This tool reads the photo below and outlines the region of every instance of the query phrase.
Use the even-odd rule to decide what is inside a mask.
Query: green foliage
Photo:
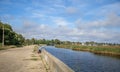
[[[3,25],[4,27],[4,44],[7,45],[17,45],[18,46],[23,45],[25,39],[24,38],[22,35],[17,33],[13,31],[12,27],[8,24],[3,24],[5,23],[0,22],[0,43],[2,43],[2,40],[3,36],[2,38],[3,32]]]
[[[63,43],[61,41],[57,39],[53,40],[52,38],[52,40],[40,39],[38,40],[34,38],[30,39],[26,39],[25,41],[25,45],[38,44],[38,45],[41,44],[52,45],[59,44]]]
[[[74,50],[87,51],[93,52],[96,53],[100,53],[113,54],[120,55],[120,46],[98,46],[100,45],[96,46],[90,46],[76,45],[68,45],[62,44],[60,45],[56,45],[56,47],[61,48],[68,48]]]
[[[13,31],[12,27],[8,24],[4,24],[5,31],[6,30],[8,30]]]
[[[34,57],[29,60],[31,60],[36,61],[40,59],[38,58]]]

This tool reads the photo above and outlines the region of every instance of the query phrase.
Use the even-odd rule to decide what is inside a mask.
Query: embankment
[[[74,71],[61,61],[59,59],[52,55],[44,49],[43,48],[41,55],[42,55],[42,59],[46,61],[46,62],[50,68],[51,72],[74,72]]]

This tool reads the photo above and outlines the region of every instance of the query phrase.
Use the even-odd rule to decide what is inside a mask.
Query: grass
[[[31,54],[31,57],[38,57],[33,54]]]
[[[5,48],[0,47],[0,50],[5,50]]]
[[[0,50],[4,50],[12,48],[16,48],[18,46],[12,45],[5,45],[3,48],[0,44]]]
[[[89,46],[75,45],[56,45],[56,47],[62,48],[66,48],[79,51],[79,50],[82,51],[88,51],[99,54],[103,54],[116,55],[120,55],[120,46]]]
[[[31,60],[36,61],[40,59],[34,57],[29,60]]]
[[[27,59],[22,59],[25,60],[29,60],[36,61],[40,59],[36,57],[35,57],[34,57]]]
[[[38,49],[39,46],[37,45],[35,45],[33,51],[33,52],[37,53]]]
[[[46,44],[41,44],[39,45],[35,45],[33,51],[35,53],[37,53],[39,49],[39,47],[44,46]]]

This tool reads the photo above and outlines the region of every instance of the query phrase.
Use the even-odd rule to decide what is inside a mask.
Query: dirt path
[[[34,46],[26,46],[22,48],[17,48],[6,50],[0,51],[0,72],[46,72],[46,70],[44,64],[43,64],[41,59],[38,55],[38,54],[33,53],[33,50]]]

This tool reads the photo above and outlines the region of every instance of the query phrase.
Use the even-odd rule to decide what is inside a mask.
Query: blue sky
[[[4,22],[4,23],[8,23],[13,26],[14,31],[15,31],[23,35],[24,37],[29,38],[34,38],[32,37],[39,39],[43,38],[48,39],[56,39],[56,38],[61,40],[78,41],[83,42],[88,41],[105,42],[120,43],[120,0],[0,0],[0,20]]]

